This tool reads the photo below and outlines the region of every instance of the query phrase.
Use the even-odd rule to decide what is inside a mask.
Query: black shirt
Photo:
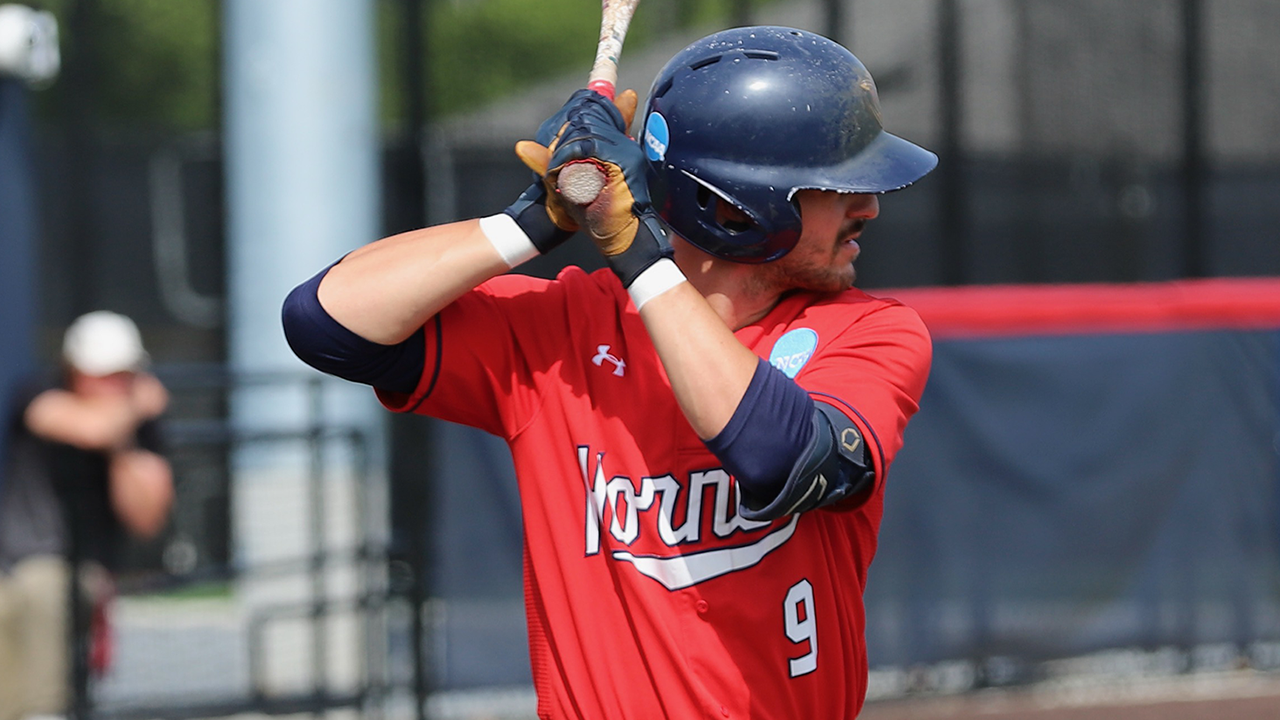
[[[28,381],[14,394],[6,417],[7,453],[3,479],[0,483],[0,570],[7,570],[20,560],[37,555],[55,555],[94,560],[113,570],[117,566],[126,532],[111,507],[108,480],[108,456],[105,452],[89,451],[36,437],[26,426],[23,416],[27,407],[42,391],[62,386],[46,378]],[[137,447],[161,453],[159,425],[154,419],[141,424],[137,432]]]

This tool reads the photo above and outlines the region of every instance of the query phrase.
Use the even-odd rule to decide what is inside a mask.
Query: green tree
[[[434,110],[442,115],[483,105],[534,82],[563,73],[580,72],[585,79],[594,58],[600,27],[600,0],[435,0],[431,5],[427,35],[429,42],[429,80]],[[627,34],[626,49],[634,53],[659,34],[730,17],[736,2],[740,6],[745,0],[643,0]]]
[[[59,21],[64,60],[63,76],[39,98],[44,119],[87,122],[101,128],[178,131],[215,129],[219,124],[221,0],[25,0],[32,5],[52,11]],[[424,5],[424,70],[431,112],[437,116],[475,108],[547,77],[578,70],[585,76],[593,58],[599,27],[599,0],[420,0]],[[768,0],[644,0],[628,35],[626,48],[633,53],[655,35],[695,24],[727,19],[745,3],[758,4]],[[375,0],[383,120],[390,125],[399,121],[402,110],[404,49],[402,21],[407,0]]]
[[[194,130],[215,127],[218,112],[219,0],[47,0],[39,4],[57,15],[64,62],[62,77],[41,97],[41,111],[46,116],[69,112],[88,113],[87,121],[104,128]]]

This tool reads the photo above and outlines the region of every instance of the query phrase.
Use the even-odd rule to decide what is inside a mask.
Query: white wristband
[[[480,228],[510,269],[539,255],[539,251],[513,218],[503,212],[479,219]]]
[[[638,311],[645,303],[688,280],[672,259],[662,258],[651,265],[639,274],[627,290]]]

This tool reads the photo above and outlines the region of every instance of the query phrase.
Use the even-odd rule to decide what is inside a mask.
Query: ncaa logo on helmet
[[[669,142],[669,127],[664,117],[656,112],[652,112],[647,120],[644,141],[646,155],[649,160],[655,162],[661,162],[665,157]]]

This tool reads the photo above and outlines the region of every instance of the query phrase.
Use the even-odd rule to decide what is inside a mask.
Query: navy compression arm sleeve
[[[377,344],[357,335],[334,320],[321,305],[317,296],[318,285],[330,268],[326,269],[297,287],[287,296],[282,309],[282,319],[286,340],[297,356],[309,365],[328,374],[381,389],[408,394],[414,392],[422,373],[425,359],[424,330],[420,328],[406,340],[394,345]]]
[[[779,370],[760,360],[747,390],[729,422],[719,434],[705,443],[738,482],[741,490],[747,498],[767,503],[781,492],[792,469],[805,451],[814,433],[813,418],[815,405],[808,393]]]

